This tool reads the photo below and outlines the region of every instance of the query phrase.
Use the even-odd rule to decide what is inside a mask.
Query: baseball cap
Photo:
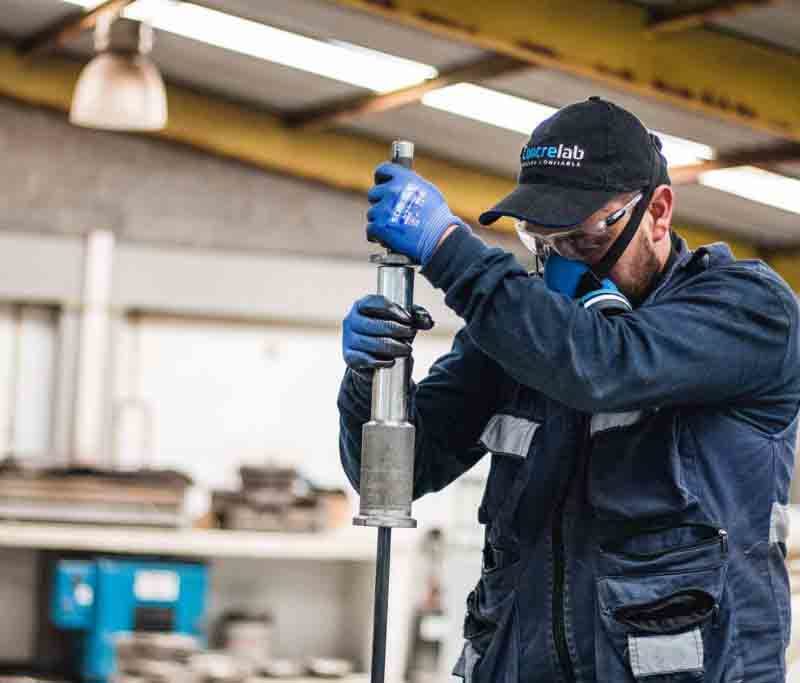
[[[576,226],[621,193],[669,183],[666,160],[660,152],[661,142],[656,135],[650,133],[636,116],[609,101],[593,95],[588,100],[564,107],[537,126],[521,152],[518,185],[511,193],[479,217],[480,224],[489,225],[502,216],[526,220],[541,226],[561,229]]]

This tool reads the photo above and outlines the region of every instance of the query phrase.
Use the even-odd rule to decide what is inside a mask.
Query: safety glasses
[[[611,227],[618,222],[636,206],[644,195],[640,192],[622,207],[600,221],[558,233],[525,220],[516,220],[516,230],[523,244],[539,259],[545,259],[551,250],[566,258],[588,262],[595,260],[602,254],[602,249],[607,245]]]

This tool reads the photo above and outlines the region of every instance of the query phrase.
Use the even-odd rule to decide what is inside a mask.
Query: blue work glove
[[[372,206],[367,213],[367,236],[369,240],[379,242],[393,251],[407,256],[415,263],[426,265],[433,254],[442,235],[450,225],[457,224],[466,227],[464,223],[452,213],[438,189],[413,171],[397,164],[386,162],[375,169],[375,184],[368,193],[368,199]]]
[[[420,306],[414,305],[410,313],[400,306],[379,295],[373,294],[364,297],[355,302],[343,322],[343,355],[347,366],[361,374],[368,374],[374,369],[392,367],[397,357],[410,357],[412,349],[411,344],[418,330],[429,330],[435,325],[429,313]]]

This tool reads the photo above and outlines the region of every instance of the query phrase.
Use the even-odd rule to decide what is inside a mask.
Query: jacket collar
[[[727,244],[718,242],[703,246],[693,251],[679,234],[673,230],[671,233],[672,247],[674,255],[656,286],[644,300],[641,305],[652,303],[667,287],[670,282],[674,280],[679,273],[685,271],[689,274],[694,271],[706,270],[712,263],[716,264],[733,262],[735,258]]]

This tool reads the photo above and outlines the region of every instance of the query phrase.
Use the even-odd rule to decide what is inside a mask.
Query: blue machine
[[[116,633],[137,631],[179,632],[203,639],[207,580],[207,568],[200,563],[158,562],[97,558],[93,560],[60,560],[55,565],[50,609],[52,621],[58,628],[82,631],[80,659],[80,672],[84,682],[107,683],[114,671],[114,642]]]

